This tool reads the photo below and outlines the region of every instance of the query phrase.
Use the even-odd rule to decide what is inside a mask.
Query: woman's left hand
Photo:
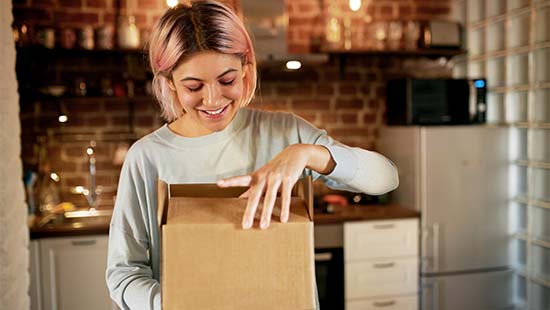
[[[223,187],[228,187],[241,186],[250,188],[240,196],[248,198],[246,210],[243,217],[242,226],[244,229],[248,229],[252,226],[259,202],[263,194],[265,194],[260,224],[260,228],[265,229],[269,226],[273,209],[277,195],[280,189],[282,202],[281,208],[280,221],[285,224],[288,219],[292,189],[305,168],[309,168],[322,174],[328,174],[334,169],[335,163],[330,153],[327,148],[317,145],[299,144],[295,144],[287,147],[261,168],[248,175],[234,177],[218,181],[218,186]]]

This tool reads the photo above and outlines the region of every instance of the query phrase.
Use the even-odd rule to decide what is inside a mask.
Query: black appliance
[[[327,310],[339,310],[344,309],[345,305],[344,296],[344,271],[343,248],[340,247],[336,248],[329,248],[315,249],[315,265],[317,286],[319,299],[320,309]]]
[[[427,79],[403,78],[403,79],[388,80],[386,89],[387,101],[386,117],[388,125],[441,125],[464,124],[477,124],[486,122],[487,92],[486,79]]]

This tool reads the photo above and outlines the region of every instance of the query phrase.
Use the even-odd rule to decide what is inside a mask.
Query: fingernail
[[[244,220],[242,224],[243,228],[244,229],[249,229],[251,227],[252,223],[250,220],[245,220],[245,222]]]
[[[285,223],[288,221],[288,214],[284,213],[286,214],[283,215],[282,222]]]
[[[265,229],[267,226],[266,220],[264,219],[262,219],[260,223],[260,227],[261,229]]]

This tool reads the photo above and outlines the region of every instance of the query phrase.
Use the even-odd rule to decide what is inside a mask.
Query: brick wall
[[[347,144],[372,149],[376,146],[377,131],[383,122],[385,93],[385,81],[390,77],[409,75],[450,75],[449,66],[442,66],[440,62],[416,57],[369,55],[349,55],[346,62],[345,73],[341,76],[339,55],[332,56],[328,64],[308,66],[297,72],[286,72],[269,68],[260,69],[260,89],[251,107],[263,109],[291,111],[307,119],[317,126],[326,129],[331,136]],[[86,203],[80,195],[71,194],[70,189],[78,185],[87,186],[88,169],[85,152],[88,143],[87,138],[97,138],[97,183],[104,187],[104,204],[111,204],[116,191],[120,166],[113,163],[114,150],[130,141],[123,139],[115,139],[108,133],[134,130],[139,137],[160,126],[162,122],[158,117],[158,111],[152,99],[144,94],[131,99],[132,105],[126,98],[78,98],[63,100],[63,106],[69,113],[69,122],[63,125],[56,122],[58,109],[55,104],[44,102],[22,102],[23,144],[23,159],[29,165],[37,163],[33,145],[38,135],[46,136],[51,168],[61,176],[60,186],[62,199],[82,205]],[[90,24],[95,27],[114,21],[119,5],[116,0],[13,0],[15,24],[25,23],[30,26],[80,27],[84,24]],[[327,3],[340,6],[340,14],[345,14],[347,1],[292,0],[286,2],[289,19],[289,49],[294,52],[313,51],[324,31],[323,22],[334,11]],[[353,16],[356,24],[367,16],[373,20],[399,19],[404,20],[449,18],[451,0],[440,1],[432,0],[364,1],[361,11]],[[136,16],[138,25],[146,32],[166,7],[162,0],[127,0],[121,1],[120,6]],[[53,64],[53,73],[68,67],[77,68],[79,72],[97,72],[98,63],[85,59],[70,65],[63,61]],[[114,72],[121,72],[121,63],[112,60],[102,60],[101,66]],[[237,7],[236,1],[230,1],[231,5]],[[321,9],[320,3],[326,3]]]

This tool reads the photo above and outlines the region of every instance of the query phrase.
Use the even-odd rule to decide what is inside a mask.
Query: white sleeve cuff
[[[332,172],[325,176],[339,183],[346,184],[353,180],[358,170],[358,164],[357,159],[353,151],[348,147],[344,147],[337,144],[330,145],[324,145],[329,151],[336,165]]]

